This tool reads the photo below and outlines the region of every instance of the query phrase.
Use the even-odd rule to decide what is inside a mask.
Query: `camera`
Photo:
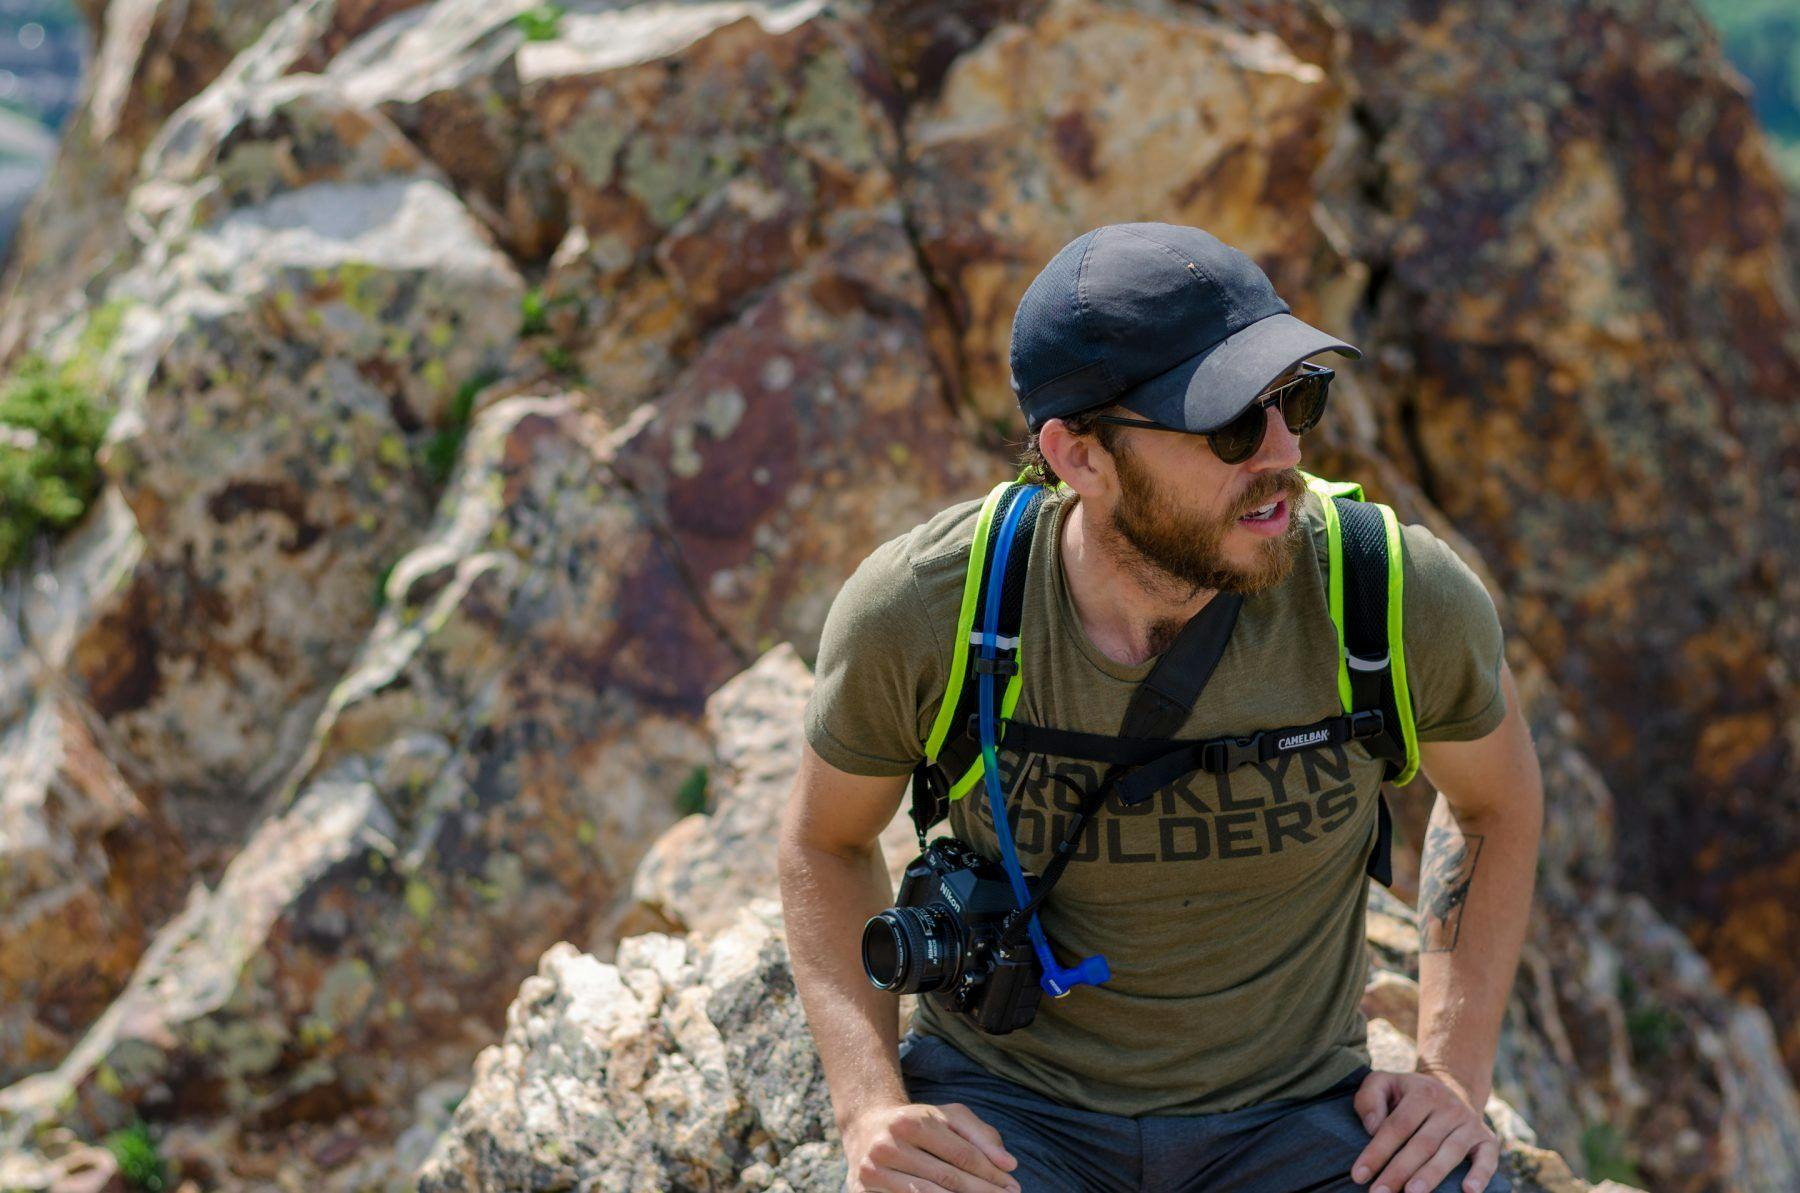
[[[962,841],[940,835],[904,871],[895,906],[866,921],[861,946],[864,971],[875,986],[899,994],[925,993],[984,1032],[1001,1035],[1031,1024],[1041,992],[1039,964],[1029,940],[1021,933],[1003,952],[997,948],[1009,915],[1019,907],[1002,865],[983,858]],[[1038,878],[1026,874],[1028,898],[1036,892]]]

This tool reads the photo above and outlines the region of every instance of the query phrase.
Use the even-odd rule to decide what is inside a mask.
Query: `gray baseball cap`
[[[1012,387],[1031,432],[1048,420],[1117,401],[1146,419],[1190,430],[1213,430],[1231,419],[1289,366],[1320,351],[1334,350],[1356,359],[1361,351],[1293,316],[1262,270],[1248,255],[1199,228],[1155,222],[1110,224],[1086,232],[1061,248],[1029,286],[1015,313],[1010,348]]]

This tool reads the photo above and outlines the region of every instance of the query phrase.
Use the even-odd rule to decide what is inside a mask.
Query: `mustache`
[[[1297,504],[1306,492],[1306,485],[1296,470],[1290,470],[1270,477],[1253,488],[1246,497],[1237,517],[1241,517],[1279,498],[1287,498],[1290,508]]]

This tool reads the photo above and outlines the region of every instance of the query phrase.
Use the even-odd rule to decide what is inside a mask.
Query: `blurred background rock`
[[[1301,316],[1364,347],[1307,450],[1311,470],[1350,478],[1452,541],[1493,590],[1545,770],[1549,805],[1537,903],[1488,1105],[1519,1188],[1800,1189],[1800,369],[1800,208],[1794,190],[1796,15],[1779,4],[1656,0],[1400,5],[1383,0],[1054,0],[523,4],[522,0],[87,0],[76,8],[5,8],[0,83],[26,195],[0,289],[0,1189],[838,1189],[844,1179],[824,1087],[787,970],[771,851],[822,619],[840,582],[872,546],[1004,477],[1021,433],[1004,366],[1016,299],[1054,250],[1094,224],[1149,218],[1201,225],[1254,254]],[[1401,791],[1398,895],[1373,901],[1366,1009],[1380,1065],[1407,1066],[1417,1009],[1410,893],[1430,786]],[[887,860],[911,856],[900,822]]]

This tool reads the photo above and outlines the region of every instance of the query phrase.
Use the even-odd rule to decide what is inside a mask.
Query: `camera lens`
[[[862,959],[866,974],[877,987],[901,994],[934,991],[948,984],[956,975],[960,964],[961,938],[958,926],[941,903],[921,906],[901,906],[887,909],[866,922],[862,940]]]

